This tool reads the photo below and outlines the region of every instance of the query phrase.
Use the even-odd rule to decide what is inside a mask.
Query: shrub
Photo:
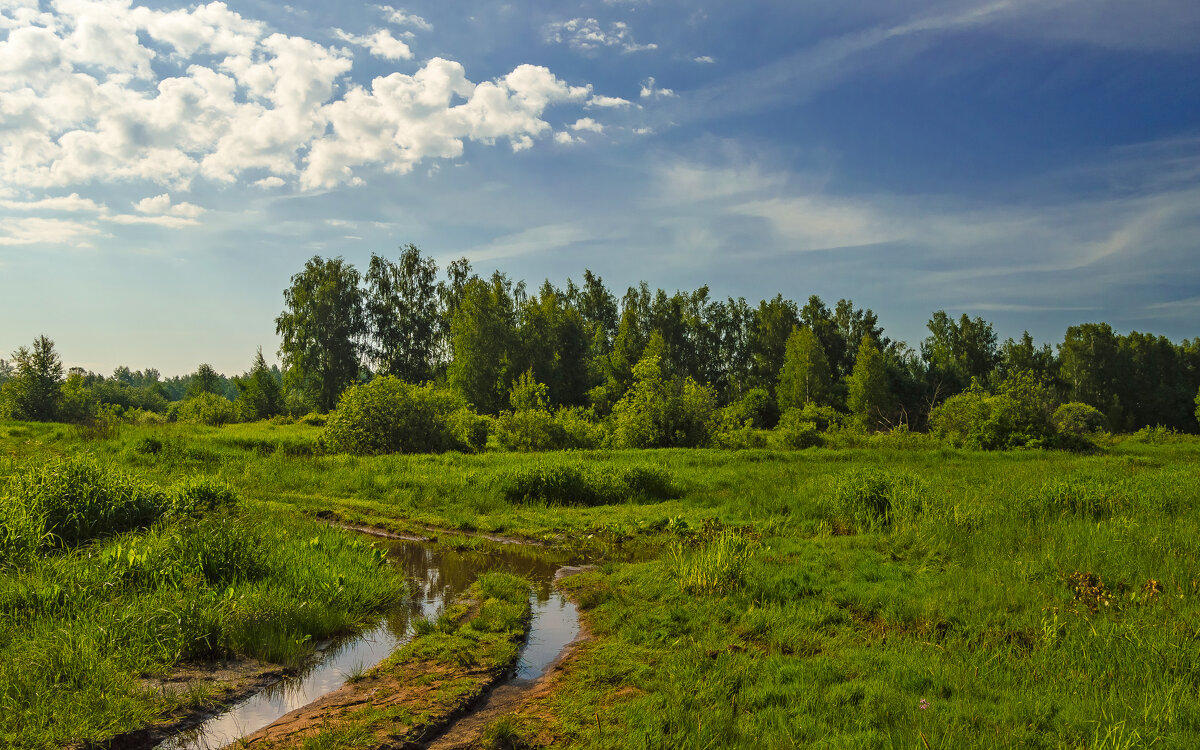
[[[1050,387],[1031,373],[1018,372],[1005,381],[995,395],[990,394],[975,382],[965,391],[948,399],[930,413],[931,433],[953,446],[989,450],[1020,448],[1052,447],[1056,445],[1054,427],[1052,422],[1053,396]]]
[[[382,376],[364,384],[352,386],[343,393],[335,410],[329,415],[324,434],[325,443],[331,451],[361,454],[440,452],[450,450],[471,450],[478,444],[479,424],[461,413],[467,406],[457,395],[428,384],[420,386],[406,383],[392,376]]]
[[[831,408],[810,405],[803,408],[789,409],[784,412],[773,434],[773,441],[778,447],[792,449],[802,449],[824,445],[825,441],[821,434],[821,424],[827,426],[835,423],[836,417],[825,414],[826,410],[835,414]]]
[[[658,467],[630,467],[614,471],[611,467],[585,467],[578,465],[552,465],[540,464],[533,467],[513,472],[502,480],[502,493],[508,502],[544,502],[551,505],[579,505],[592,506],[618,503],[630,500],[642,501],[659,500],[677,496],[678,492],[668,472]]]
[[[1064,435],[1083,436],[1092,434],[1105,430],[1107,426],[1107,421],[1103,413],[1090,405],[1079,402],[1069,402],[1061,405],[1054,412],[1052,421],[1057,432]]]
[[[669,378],[664,375],[659,356],[651,354],[638,361],[633,370],[635,383],[613,408],[614,442],[621,447],[637,448],[660,447],[701,447],[708,444],[716,414],[716,395],[709,386],[699,384],[690,378]]]
[[[922,511],[927,488],[917,476],[875,469],[854,469],[843,474],[838,478],[830,497],[830,511],[834,518],[848,528],[860,531],[884,530],[892,526],[896,520],[913,518]]]
[[[220,426],[236,421],[236,412],[234,404],[226,397],[211,393],[201,392],[179,404],[175,414],[176,419],[180,422],[213,426]]]
[[[317,412],[310,412],[296,419],[296,423],[307,426],[318,427],[324,427],[327,421],[326,416]]]
[[[494,433],[499,444],[506,450],[521,451],[545,451],[565,448],[567,440],[566,433],[548,410],[541,408],[531,408],[514,411],[504,411],[496,418]]]
[[[451,435],[458,444],[460,450],[481,451],[486,448],[489,433],[491,429],[492,419],[476,413],[467,407],[463,406],[450,414],[447,421]]]

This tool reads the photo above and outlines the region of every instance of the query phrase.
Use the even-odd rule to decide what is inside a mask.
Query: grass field
[[[127,427],[103,440],[90,439],[63,425],[0,424],[0,478],[56,456],[90,455],[94,462],[163,489],[196,476],[221,480],[245,500],[242,517],[281,529],[318,515],[399,530],[436,529],[521,536],[563,545],[601,561],[601,568],[569,583],[595,635],[543,708],[517,726],[571,748],[968,747],[1190,748],[1200,743],[1200,440],[1168,436],[1158,442],[1123,440],[1095,456],[1047,452],[973,453],[939,448],[920,438],[880,441],[861,448],[788,452],[687,450],[357,457],[317,455],[318,427],[272,425]],[[83,578],[90,566],[76,560],[124,542],[117,536],[45,557],[33,567],[7,573],[2,585],[13,591],[44,567],[77,565]],[[17,637],[50,650],[57,613],[46,613],[44,631],[20,623],[21,607],[5,604],[2,648],[18,648]],[[579,483],[618,482],[636,499],[598,505],[577,504]],[[0,700],[20,700],[11,666],[0,674]],[[587,497],[607,503],[614,489],[609,483]]]

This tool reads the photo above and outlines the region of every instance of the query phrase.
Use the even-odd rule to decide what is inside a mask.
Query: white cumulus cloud
[[[603,124],[597,122],[591,118],[581,118],[571,125],[571,129],[577,132],[586,131],[602,134],[605,128]]]
[[[617,21],[604,26],[596,18],[574,18],[570,20],[548,24],[545,28],[545,38],[548,42],[558,44],[564,43],[579,51],[588,52],[607,47],[619,48],[626,52],[633,52],[657,49],[657,43],[640,44],[635,41],[630,27],[624,22]]]
[[[411,75],[396,73],[363,83],[352,80],[352,51],[277,32],[218,1],[170,11],[135,5],[132,0],[0,0],[0,28],[8,29],[0,47],[0,193],[10,199],[63,192],[62,188],[127,182],[146,187],[152,210],[163,190],[187,191],[196,180],[233,184],[244,180],[258,188],[278,188],[292,181],[312,189],[359,181],[354,170],[377,166],[403,174],[422,160],[458,157],[467,141],[490,145],[501,141],[520,152],[553,131],[542,115],[550,106],[619,106],[619,100],[593,96],[591,86],[570,86],[543,67],[523,65],[492,81],[471,82],[458,62],[435,57]],[[389,30],[360,37],[338,31],[340,37],[387,59],[411,59],[411,49]],[[193,220],[201,209],[177,203],[166,213],[142,212],[110,221],[143,222],[156,216],[178,221]],[[388,6],[379,6],[389,23],[429,30],[425,19]]]
[[[334,29],[335,36],[348,43],[365,48],[374,56],[391,60],[405,60],[413,58],[413,53],[406,43],[392,36],[389,30],[380,30],[366,36],[358,36],[350,34],[341,29]]]
[[[658,87],[654,77],[649,77],[642,85],[640,92],[640,98],[668,98],[678,96],[672,89]]]

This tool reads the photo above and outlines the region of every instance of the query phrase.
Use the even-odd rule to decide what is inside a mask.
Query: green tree
[[[1195,412],[1195,416],[1198,423],[1200,423],[1200,389],[1198,389],[1194,402],[1196,407]]]
[[[54,342],[42,335],[33,341],[32,348],[22,347],[12,354],[14,375],[4,384],[2,393],[4,409],[12,419],[35,421],[51,421],[56,418],[64,379],[63,364],[54,349]]]
[[[774,391],[784,359],[787,340],[792,330],[800,321],[795,303],[779,294],[770,301],[761,301],[753,316],[748,342],[751,361],[751,381],[754,385]]]
[[[327,260],[316,255],[307,262],[303,271],[293,276],[291,286],[284,291],[285,310],[276,318],[276,330],[282,339],[280,351],[285,367],[293,370],[301,388],[319,409],[328,410],[334,407],[342,390],[357,380],[360,370],[360,356],[366,329],[359,272],[341,258]]]
[[[787,341],[785,357],[777,388],[777,400],[780,410],[801,407],[809,403],[827,404],[831,384],[829,366],[820,342],[809,327],[795,327]]]
[[[206,363],[201,363],[191,379],[187,394],[190,399],[202,394],[221,394],[223,390],[221,382],[221,375],[210,365]]]
[[[870,337],[864,335],[857,352],[854,368],[848,382],[848,407],[856,422],[863,428],[869,431],[877,430],[888,424],[892,403],[888,374],[884,357]]]
[[[1069,401],[1076,401],[1088,404],[1104,412],[1110,425],[1117,428],[1124,423],[1120,400],[1118,396],[1118,384],[1121,377],[1120,342],[1108,323],[1074,325],[1068,328],[1065,334],[1063,343],[1058,346],[1060,373]]]
[[[708,386],[698,384],[691,378],[669,377],[664,371],[660,356],[653,350],[660,347],[661,338],[656,335],[644,356],[634,367],[634,384],[612,409],[616,440],[620,446],[632,448],[667,447],[699,447],[709,443],[716,415],[716,396]]]
[[[512,283],[498,271],[489,282],[474,276],[463,286],[462,295],[451,324],[451,342],[453,354],[447,373],[447,380],[451,388],[481,413],[496,414],[503,405],[509,386],[513,347],[516,335],[516,314]]]
[[[259,347],[251,370],[246,376],[235,381],[240,393],[235,405],[239,418],[243,421],[255,421],[269,418],[284,412],[284,401],[282,391],[282,385],[270,368],[266,364],[260,347]]]
[[[440,312],[436,279],[437,265],[431,258],[422,258],[419,248],[409,243],[402,251],[397,264],[373,254],[365,277],[364,307],[370,342],[369,355],[378,373],[391,375],[410,382],[423,382],[433,377],[440,322]]]

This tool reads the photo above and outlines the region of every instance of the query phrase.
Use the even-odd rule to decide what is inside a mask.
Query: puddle
[[[345,684],[350,677],[371,668],[413,637],[413,621],[437,614],[447,602],[462,594],[481,573],[491,570],[504,570],[528,577],[533,583],[531,598],[533,617],[528,641],[522,649],[513,681],[532,681],[542,674],[579,631],[576,607],[551,585],[556,571],[565,559],[538,548],[507,547],[487,553],[449,550],[431,543],[405,540],[380,540],[375,543],[388,550],[388,557],[410,582],[410,596],[375,626],[358,635],[325,644],[305,669],[233,706],[201,724],[156,746],[160,750],[209,750],[224,747]]]

